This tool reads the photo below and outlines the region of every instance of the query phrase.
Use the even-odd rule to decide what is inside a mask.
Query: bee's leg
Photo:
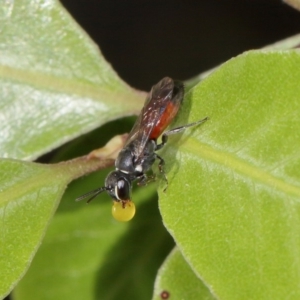
[[[179,133],[190,127],[194,126],[199,125],[205,122],[209,119],[209,117],[205,117],[204,119],[199,120],[199,121],[188,124],[178,127],[177,127],[166,132],[162,135],[162,140],[161,144],[160,144],[156,146],[156,150],[158,150],[162,148],[167,142],[168,140],[168,136],[171,135]]]
[[[144,174],[139,177],[138,176],[138,180],[137,185],[140,186],[146,186],[147,184],[152,182],[156,180],[156,178],[155,174],[153,174],[149,176],[148,176],[145,174]]]
[[[166,175],[164,171],[164,168],[165,162],[163,158],[156,154],[156,157],[159,161],[158,165],[159,171],[163,176],[166,183],[166,186],[163,191],[164,193],[167,189],[168,185],[168,180]]]

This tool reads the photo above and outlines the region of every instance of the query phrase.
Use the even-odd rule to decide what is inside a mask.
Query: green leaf
[[[111,216],[112,201],[105,192],[87,206],[84,202],[75,203],[74,199],[84,193],[103,185],[109,170],[103,170],[97,173],[78,180],[70,185],[65,194],[57,212],[54,216],[41,245],[27,273],[13,292],[14,299],[93,299],[97,298],[106,299],[127,297],[129,299],[151,298],[156,271],[174,244],[162,223],[158,210],[157,197],[154,193],[154,185],[135,189],[132,196],[137,207],[137,213],[134,219],[128,223],[118,223]],[[58,151],[55,160],[65,160],[69,157],[79,156],[83,149],[87,151],[96,148],[99,137],[105,141],[109,136],[132,127],[132,117],[107,124],[100,128],[71,142]],[[73,160],[59,165],[66,165],[73,170],[70,166]],[[76,170],[87,169],[82,163]]]
[[[153,300],[168,299],[163,297],[163,295],[169,295],[170,299],[196,299],[203,300],[216,299],[211,293],[208,289],[203,283],[195,274],[185,260],[182,255],[178,248],[174,248],[163,264],[158,272],[156,280],[155,285]]]
[[[37,164],[20,162],[11,160],[0,160],[0,166],[1,170],[0,177],[1,194],[0,201],[0,217],[1,221],[0,230],[1,243],[0,262],[1,275],[0,296],[1,298],[8,293],[25,271],[40,243],[46,227],[66,186],[68,179],[67,177],[54,172],[53,168],[46,166]]]
[[[1,29],[0,42],[1,46],[0,67],[0,117],[2,125],[0,131],[0,151],[2,157],[33,159],[78,136],[97,127],[106,122],[124,116],[131,115],[138,112],[143,103],[144,95],[135,91],[122,82],[102,56],[98,48],[72,19],[60,4],[56,0],[40,1],[25,0],[21,1],[3,1],[0,11]]]
[[[140,299],[151,297],[156,272],[167,254],[173,246],[173,242],[163,226],[158,210],[157,199],[154,195],[154,186],[139,188],[133,193],[137,209],[137,213],[134,219],[127,223],[121,223],[114,220],[111,215],[111,201],[107,195],[103,194],[90,204],[75,203],[73,199],[85,190],[90,190],[103,183],[108,170],[92,175],[71,184],[46,234],[44,241],[36,255],[28,272],[14,291],[14,300],[39,299]]]
[[[209,116],[210,120],[196,128],[188,129],[178,142],[173,136],[165,154],[170,183],[166,194],[160,192],[160,207],[164,222],[184,256],[193,269],[218,299],[300,299],[300,261],[300,162],[299,158],[300,140],[299,136],[300,128],[300,52],[295,51],[259,51],[249,52],[229,61],[188,93],[186,101],[177,123],[183,124]]]
[[[5,295],[15,286],[19,279],[23,276],[40,244],[50,220],[54,213],[61,197],[68,183],[73,179],[93,170],[112,164],[112,160],[88,160],[84,157],[63,163],[50,165],[45,165],[8,159],[0,159],[0,184],[1,188],[0,195],[0,218],[1,222],[0,231],[0,268],[1,272],[0,279],[0,297]]]

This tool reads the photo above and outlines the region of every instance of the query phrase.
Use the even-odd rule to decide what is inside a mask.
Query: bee
[[[106,178],[104,186],[96,189],[85,194],[76,199],[78,201],[90,197],[87,202],[89,202],[105,190],[114,201],[113,210],[113,216],[120,221],[128,221],[135,215],[135,206],[131,199],[132,182],[137,181],[138,185],[144,185],[153,180],[153,176],[147,176],[147,172],[149,171],[156,160],[158,160],[158,167],[166,182],[168,184],[167,178],[164,172],[165,160],[155,152],[159,150],[167,143],[169,135],[175,134],[184,131],[186,128],[200,124],[206,121],[208,117],[196,122],[181,126],[164,132],[177,114],[184,98],[184,87],[183,82],[166,77],[152,87],[152,88],[145,102],[144,106],[131,131],[123,148],[120,152],[115,162],[115,170],[109,173]],[[162,134],[161,143],[156,142]]]

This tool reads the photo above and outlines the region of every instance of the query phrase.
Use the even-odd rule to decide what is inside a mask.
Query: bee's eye
[[[130,198],[131,187],[129,182],[123,178],[118,180],[116,185],[115,188],[115,194],[117,199],[120,200],[129,200]]]
[[[117,221],[126,222],[130,220],[134,217],[136,209],[134,204],[132,201],[128,200],[129,201],[115,201],[113,202],[112,213],[113,216]]]

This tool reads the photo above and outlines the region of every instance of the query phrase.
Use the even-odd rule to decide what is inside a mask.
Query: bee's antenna
[[[77,200],[77,202],[89,197],[90,196],[91,196],[87,201],[88,204],[90,202],[101,193],[104,191],[108,190],[110,189],[106,187],[102,187],[97,189],[96,189],[89,192],[75,199],[76,202]]]

